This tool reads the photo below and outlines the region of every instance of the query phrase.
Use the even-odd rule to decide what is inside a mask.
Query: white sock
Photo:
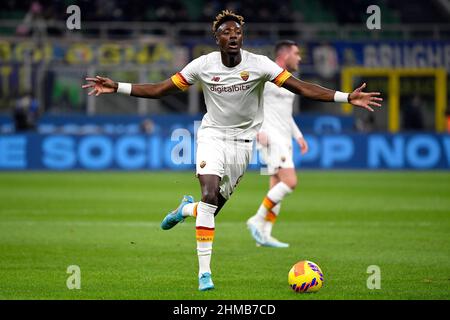
[[[210,265],[215,227],[214,213],[217,209],[217,206],[206,203],[200,201],[197,206],[196,232],[197,244],[197,250],[199,265],[199,277],[205,272],[211,273]]]
[[[271,211],[277,216],[278,216],[281,209],[281,202],[280,202],[275,206],[273,207]]]
[[[195,216],[195,209],[198,204],[198,202],[194,202],[196,203],[190,203],[185,205],[182,210],[182,216],[185,217],[191,216]]]
[[[261,218],[265,219],[268,211],[273,209],[279,202],[281,202],[286,195],[292,193],[293,191],[288,185],[283,182],[279,182],[274,186],[270,189],[262,203],[257,211],[257,215]]]
[[[292,193],[293,191],[288,185],[283,182],[279,182],[272,188],[271,188],[267,194],[267,197],[275,203],[282,201],[284,197],[288,194]]]
[[[265,219],[267,212],[267,208],[262,204],[261,204],[255,216],[259,221],[263,222]]]
[[[266,220],[264,224],[264,231],[266,236],[271,236],[272,230],[274,223],[275,222],[268,221]],[[278,217],[281,207],[281,202],[280,202],[274,207],[273,207],[271,211]]]
[[[197,252],[199,264],[199,271],[198,275],[200,278],[201,274],[202,274],[207,272],[211,274],[211,270],[210,265],[212,253],[212,242],[207,243],[197,242]]]

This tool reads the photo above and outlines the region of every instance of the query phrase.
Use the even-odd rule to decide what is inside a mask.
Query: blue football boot
[[[277,248],[288,248],[290,244],[282,242],[275,238],[271,236],[267,236],[269,237],[265,237],[265,241],[263,243],[257,244],[257,246],[261,246]]]
[[[202,291],[210,290],[214,289],[214,285],[212,281],[211,274],[207,272],[202,274],[201,275],[199,279],[199,290]]]
[[[256,217],[254,216],[247,220],[247,226],[250,231],[252,237],[253,237],[257,244],[261,245],[265,242],[263,228],[262,222]]]
[[[194,198],[192,196],[186,195],[185,195],[182,200],[180,205],[177,208],[166,215],[161,224],[161,229],[166,230],[173,228],[177,223],[184,221],[185,217],[183,217],[182,212],[183,207],[187,204],[192,203],[194,202]]]

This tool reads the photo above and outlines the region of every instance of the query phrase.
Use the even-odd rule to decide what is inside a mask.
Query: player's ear
[[[219,41],[218,36],[216,31],[214,34],[214,38],[217,45],[219,45]]]

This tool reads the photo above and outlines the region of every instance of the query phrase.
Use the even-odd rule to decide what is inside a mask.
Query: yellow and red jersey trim
[[[178,73],[177,73],[171,77],[171,79],[173,82],[180,90],[185,91],[190,85],[179,71]]]
[[[281,87],[288,78],[291,77],[292,74],[286,70],[283,70],[272,82],[276,84],[277,86]]]

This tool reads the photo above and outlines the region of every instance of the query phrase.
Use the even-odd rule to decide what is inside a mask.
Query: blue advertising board
[[[106,134],[90,135],[64,135],[18,134],[0,136],[0,170],[165,170],[194,170],[195,148],[194,137],[188,129],[180,129],[179,134],[165,135],[156,134],[110,135]],[[427,169],[450,169],[450,135],[428,133],[420,134],[343,134],[305,135],[310,147],[309,151],[304,157],[300,154],[298,146],[294,143],[294,162],[298,168],[325,169],[412,169],[422,170]],[[249,169],[258,169],[262,166],[256,150]]]

